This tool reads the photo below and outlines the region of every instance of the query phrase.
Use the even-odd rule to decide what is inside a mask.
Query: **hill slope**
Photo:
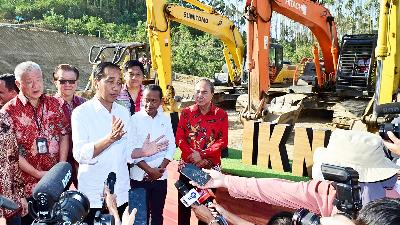
[[[52,72],[55,66],[62,63],[68,63],[77,67],[81,74],[79,87],[81,88],[85,86],[87,82],[87,78],[91,71],[91,66],[88,61],[88,57],[90,48],[93,44],[108,43],[106,40],[93,37],[74,35],[69,35],[61,33],[48,31],[40,31],[7,27],[0,27],[0,73],[13,72],[16,65],[21,62],[29,60],[38,63],[42,68],[47,88],[53,88],[51,84],[52,78]]]

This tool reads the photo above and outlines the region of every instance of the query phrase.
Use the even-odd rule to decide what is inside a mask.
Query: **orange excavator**
[[[322,90],[334,84],[339,51],[338,42],[334,17],[330,14],[329,10],[317,1],[308,0],[247,0],[245,9],[248,22],[247,31],[247,60],[249,73],[248,96],[248,103],[246,112],[241,115],[247,119],[260,119],[261,115],[266,102],[267,94],[271,86],[271,74],[274,69],[269,60],[269,52],[271,43],[270,32],[272,12],[276,12],[289,18],[309,28],[315,36],[322,54],[324,68],[320,68],[321,66],[319,51],[317,44],[313,45],[313,51],[316,75],[317,79],[317,89]]]

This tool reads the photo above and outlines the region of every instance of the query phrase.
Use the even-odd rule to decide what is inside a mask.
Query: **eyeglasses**
[[[69,83],[67,84],[71,84],[71,85],[76,83],[76,80],[59,80],[60,84],[65,85],[63,84]]]

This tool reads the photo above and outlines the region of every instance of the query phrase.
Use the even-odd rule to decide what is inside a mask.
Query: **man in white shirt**
[[[152,217],[147,220],[151,221],[151,225],[163,225],[163,211],[167,190],[167,176],[166,167],[173,158],[176,148],[174,141],[175,140],[170,119],[170,118],[163,113],[160,107],[163,95],[162,90],[158,85],[150,85],[145,88],[142,100],[144,107],[137,113],[132,116],[131,128],[131,132],[136,138],[136,143],[133,148],[137,148],[149,134],[152,139],[161,135],[165,135],[165,139],[169,144],[167,150],[148,157],[145,157],[138,159],[136,165],[130,169],[131,183],[132,188],[145,188],[147,195],[148,207],[149,211],[148,215]]]
[[[128,126],[130,115],[126,108],[114,102],[120,92],[122,86],[121,75],[121,71],[117,65],[109,62],[102,62],[95,68],[93,73],[96,90],[96,95],[90,100],[81,105],[74,110],[71,117],[73,146],[73,155],[75,159],[79,164],[78,177],[78,190],[84,193],[89,199],[91,208],[85,220],[89,225],[93,223],[95,212],[102,208],[102,199],[104,183],[110,172],[116,173],[116,180],[114,192],[117,196],[117,204],[120,217],[128,202],[129,178],[127,163],[133,163],[135,158],[152,155],[168,147],[168,142],[159,140],[165,137],[162,136],[150,143],[148,138],[143,141],[138,149],[133,150],[133,140],[135,137],[124,128]]]

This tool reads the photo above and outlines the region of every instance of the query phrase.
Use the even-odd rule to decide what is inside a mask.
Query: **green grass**
[[[261,167],[254,165],[246,165],[242,163],[242,151],[230,148],[228,150],[228,157],[222,159],[222,168],[224,173],[245,177],[268,178],[278,178],[295,181],[305,181],[310,179],[307,177],[301,177],[293,175],[288,172],[282,172],[274,171],[270,169]],[[174,156],[175,161],[180,159],[181,151],[178,149]]]

